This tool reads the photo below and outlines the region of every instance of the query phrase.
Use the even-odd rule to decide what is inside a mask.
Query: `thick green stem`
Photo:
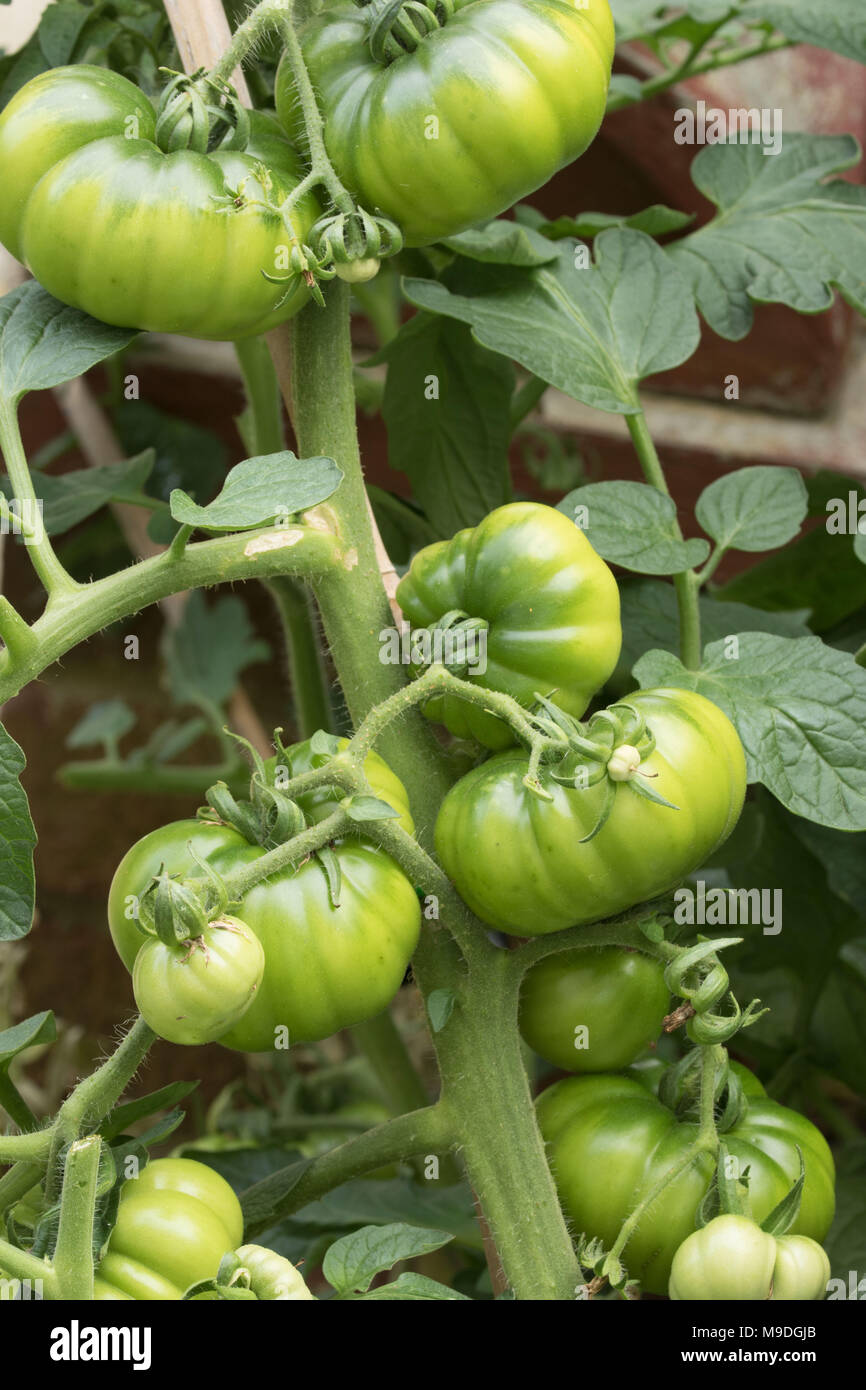
[[[328,566],[343,566],[349,561],[341,553],[335,536],[324,529],[301,525],[279,530],[236,534],[187,546],[180,557],[164,552],[87,586],[80,586],[74,598],[52,607],[32,626],[33,646],[17,657],[8,651],[0,654],[0,704],[4,703],[66,653],[108,625],[174,593],[200,587],[249,579],[268,579],[285,573],[309,577]]]
[[[73,1142],[67,1153],[64,1169],[58,1236],[52,1262],[58,1283],[57,1297],[66,1301],[93,1301],[93,1243],[94,1211],[102,1140],[96,1135]]]
[[[17,1163],[21,1161],[45,1161],[51,1147],[52,1132],[48,1130],[40,1130],[14,1135],[0,1135],[0,1163]]]
[[[458,1005],[436,1040],[448,1113],[459,1134],[462,1156],[492,1230],[507,1279],[520,1298],[572,1297],[578,1276],[576,1258],[559,1205],[532,1106],[516,1028],[517,992],[513,990],[498,1004],[502,955],[480,934],[472,953],[477,988],[463,1006]],[[290,407],[301,456],[334,456],[346,475],[336,494],[318,512],[336,517],[338,538],[356,547],[357,562],[352,570],[334,570],[313,582],[327,635],[354,722],[405,685],[405,670],[379,661],[380,633],[393,625],[378,569],[357,445],[348,316],[348,290],[340,281],[330,283],[325,312],[310,306],[292,324],[294,366]],[[381,731],[377,746],[407,786],[422,848],[430,848],[438,806],[450,783],[447,762],[414,705]],[[434,988],[459,989],[467,969],[448,931],[424,931],[413,963],[416,980],[426,998]],[[475,1002],[503,1012],[503,1018],[475,1017]],[[283,355],[279,337],[271,335],[274,354]],[[281,372],[281,388],[286,391],[287,376]]]
[[[698,669],[701,664],[701,642],[699,596],[699,583],[693,571],[687,571],[674,575],[674,584],[678,605],[680,625],[680,654],[683,664],[690,669]],[[642,410],[639,414],[626,416],[629,430],[647,482],[666,495],[671,496],[657,452]],[[675,534],[682,540],[682,534],[679,525],[675,522]]]
[[[276,27],[291,9],[289,0],[264,0],[251,13],[235,32],[228,46],[221,56],[219,62],[211,69],[210,76],[217,82],[229,82],[234,71],[240,66],[266,32]]]
[[[289,578],[279,578],[268,583],[267,587],[275,601],[285,636],[287,660],[296,724],[300,738],[304,739],[319,729],[329,730],[333,729],[333,711],[320,643],[317,639],[317,618],[307,586]]]
[[[517,1030],[517,990],[509,972],[508,952],[495,950],[460,993],[451,1016],[435,1040],[443,1081],[442,1100],[458,1138],[458,1153],[486,1218],[507,1282],[520,1300],[572,1300],[580,1280],[579,1266],[565,1224],[535,1118]]]
[[[0,1179],[0,1217],[42,1179],[43,1172],[43,1164],[23,1161],[17,1162]]]
[[[316,511],[324,518],[336,517],[337,535],[346,548],[347,565],[313,580],[327,641],[341,678],[351,717],[357,724],[369,710],[405,685],[406,668],[379,661],[380,635],[395,626],[381,581],[370,523],[357,440],[348,311],[349,288],[338,279],[327,286],[327,309],[309,306],[292,321],[293,363],[290,408],[301,457],[334,456],[345,475],[336,495]],[[432,731],[417,711],[411,709],[398,730],[385,729],[378,749],[409,788],[413,811],[422,839],[431,836],[438,804],[450,784],[448,769]]]
[[[256,1183],[244,1193],[242,1199],[245,1221],[245,1238],[249,1240],[279,1221],[353,1177],[374,1170],[380,1166],[418,1154],[442,1155],[453,1145],[447,1117],[439,1104],[399,1116],[356,1137],[312,1160],[296,1163]]]

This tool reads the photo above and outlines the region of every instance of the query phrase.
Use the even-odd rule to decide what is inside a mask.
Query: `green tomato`
[[[265,1247],[249,1244],[239,1248],[234,1252],[238,1269],[245,1269],[249,1278],[249,1286],[259,1299],[279,1301],[316,1301],[299,1271],[289,1259]]]
[[[671,1000],[661,965],[646,955],[613,947],[595,951],[585,950],[564,951],[538,961],[525,975],[520,998],[520,1031],[525,1041],[537,1054],[568,1072],[602,1072],[627,1067],[649,1043],[658,1037]]]
[[[495,0],[453,0],[453,9],[441,27],[424,36],[415,49],[382,66],[368,48],[369,17],[346,0],[336,0],[301,29],[302,46],[323,115],[326,150],[340,178],[366,209],[380,209],[401,227],[408,245],[425,245],[502,213],[584,152],[595,137],[605,111],[615,37],[608,0]],[[278,71],[275,98],[279,117],[295,140],[303,133],[302,119],[289,63],[284,59]]]
[[[137,1178],[127,1180],[122,1187],[116,1223],[95,1279],[94,1295],[97,1300],[179,1300],[191,1284],[216,1276],[222,1257],[240,1243],[243,1233],[243,1220],[239,1201],[228,1183],[214,1170],[191,1159],[166,1158],[150,1162]]]
[[[520,748],[499,753],[463,778],[447,793],[438,816],[435,836],[440,862],[473,912],[490,925],[518,935],[536,936],[607,917],[668,891],[702,864],[732,831],[742,809],[746,783],[745,757],[737,733],[722,711],[703,696],[680,688],[637,692],[626,703],[644,717],[657,745],[637,771],[673,807],[657,804],[637,794],[628,781],[602,781],[585,788],[563,786],[542,766],[539,781],[552,800],[541,799],[524,785],[529,755]],[[614,789],[612,809],[598,832],[589,839],[605,804],[606,784]]]
[[[773,1301],[818,1301],[825,1297],[831,1273],[830,1261],[823,1247],[814,1240],[802,1235],[784,1235],[776,1239],[777,1251],[773,1274],[773,1287],[771,1297]]]
[[[156,936],[145,941],[134,960],[133,989],[139,1013],[158,1036],[176,1044],[197,1045],[215,1041],[237,1023],[252,1003],[264,975],[265,957],[260,941],[245,923],[234,917],[224,917],[210,923],[201,936],[172,949]]]
[[[578,719],[615,666],[621,646],[618,590],[612,573],[574,523],[553,508],[530,502],[508,504],[493,511],[476,527],[458,532],[450,541],[432,544],[419,551],[397,589],[397,600],[413,629],[428,629],[446,614],[457,612],[486,623],[486,650],[477,672],[470,667],[464,678],[483,688],[502,692],[529,706],[538,694],[548,697]],[[461,738],[473,736],[490,748],[503,748],[515,742],[508,725],[478,707],[447,694],[427,702],[423,711]]]
[[[825,1251],[817,1242],[804,1235],[788,1235],[776,1238],[763,1232],[755,1222],[743,1216],[721,1215],[687,1238],[674,1255],[669,1283],[669,1297],[674,1300],[709,1301],[815,1301],[823,1298],[830,1275],[830,1263]]]
[[[240,1051],[270,1051],[276,1046],[319,1040],[380,1013],[398,991],[420,932],[420,904],[412,886],[391,858],[361,839],[344,840],[336,849],[342,880],[340,907],[331,906],[325,873],[315,860],[277,874],[253,888],[242,901],[243,920],[261,942],[265,959],[264,977],[254,999],[242,1017],[218,1041]],[[189,820],[166,825],[144,837],[122,858],[109,891],[109,922],[114,944],[130,971],[145,939],[136,924],[137,902],[162,865],[166,872],[192,878],[199,873],[192,851],[223,877],[265,853],[230,827]]]
[[[636,1078],[618,1075],[568,1077],[543,1092],[537,1103],[538,1121],[547,1146],[562,1206],[571,1228],[612,1246],[626,1218],[685,1154],[697,1135],[697,1124],[679,1118]],[[822,1240],[830,1226],[834,1208],[834,1166],[831,1152],[821,1133],[804,1117],[763,1097],[751,1097],[745,1118],[724,1134],[724,1143],[743,1171],[749,1166],[749,1192],[754,1216],[760,1223],[786,1195],[801,1172],[798,1147],[802,1152],[806,1175],[800,1211],[791,1233]],[[696,1210],[714,1179],[715,1159],[709,1152],[698,1157],[658,1195],[633,1232],[623,1255],[629,1273],[650,1293],[665,1293],[675,1252],[695,1229]]]
[[[769,1299],[776,1256],[776,1241],[753,1221],[743,1216],[727,1214],[716,1218],[687,1238],[674,1254],[669,1282],[669,1296],[672,1300],[763,1301]]]
[[[371,750],[364,759],[364,772],[374,795],[400,813],[397,822],[408,834],[415,834],[406,787],[377,752]],[[279,788],[292,778],[322,766],[328,761],[328,755],[313,754],[311,740],[307,739],[286,749],[287,758],[273,757],[265,764],[269,777]],[[298,796],[297,803],[310,822],[317,823],[333,813],[345,793],[338,788],[321,787]],[[341,753],[349,746],[349,739],[344,737],[335,739]]]
[[[309,298],[299,274],[275,285],[261,273],[287,277],[290,236],[280,216],[255,202],[286,199],[304,176],[301,161],[274,121],[252,112],[250,138],[245,151],[218,149],[204,155],[187,149],[165,154],[155,142],[155,112],[146,96],[124,77],[105,68],[85,65],[52,69],[35,77],[16,93],[0,116],[0,164],[4,191],[0,209],[0,241],[59,299],[111,324],[212,339],[237,339],[265,331],[295,314]],[[294,207],[290,215],[294,234],[302,244],[319,213],[317,199],[308,193]],[[228,188],[239,194],[232,204],[221,202]]]

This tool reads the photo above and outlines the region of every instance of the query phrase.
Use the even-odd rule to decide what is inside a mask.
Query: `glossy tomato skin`
[[[538,502],[511,503],[494,510],[478,526],[458,532],[450,541],[435,543],[419,551],[397,589],[397,600],[413,628],[426,628],[455,610],[486,621],[486,669],[465,675],[471,683],[508,694],[528,707],[538,694],[551,697],[562,709],[579,718],[614,668],[621,648],[619,594],[613,575],[579,528],[563,514]],[[515,742],[508,726],[479,707],[449,695],[426,702],[424,712],[461,738],[473,736],[490,748],[504,748]]]
[[[201,1045],[221,1038],[242,1016],[252,1003],[264,975],[265,958],[260,940],[244,922],[231,916],[211,922],[199,937],[173,950],[156,936],[145,941],[136,955],[133,973],[133,989],[139,1013],[158,1036],[179,1045]]]
[[[776,1258],[776,1241],[745,1216],[727,1214],[719,1216],[687,1238],[674,1254],[668,1291],[673,1301],[762,1301],[769,1298]]]
[[[155,144],[155,112],[146,96],[124,77],[109,70],[84,64],[53,69],[34,78],[14,96],[0,116],[0,164],[5,192],[0,213],[0,240],[56,298],[111,324],[219,340],[240,338],[264,331],[296,313],[309,298],[302,281],[273,285],[261,273],[287,274],[288,235],[280,217],[252,204],[224,209],[224,194],[243,185],[248,201],[285,198],[303,177],[301,160],[275,124],[262,114],[252,113],[252,135],[245,151],[216,150],[206,155],[187,150],[165,153]],[[316,198],[303,198],[291,216],[302,243],[319,212]],[[273,185],[268,194],[257,177],[264,164]]]
[[[608,0],[590,0],[582,6],[563,0],[455,0],[453,16],[409,53],[382,67],[368,51],[366,16],[346,0],[337,0],[308,22],[301,33],[302,46],[325,121],[325,145],[341,179],[367,210],[380,209],[401,227],[408,245],[425,245],[500,214],[583,153],[596,134],[604,116],[615,38]],[[293,139],[301,133],[290,67],[285,59],[278,71],[275,98],[279,117]]]
[[[563,1070],[578,1073],[618,1070],[631,1064],[641,1051],[658,1037],[671,1000],[661,965],[646,955],[613,947],[600,950],[579,950],[557,953],[534,964],[523,979],[520,1002],[520,1031],[527,1044],[542,1057]]]
[[[94,1282],[94,1297],[98,1300],[179,1300],[190,1284],[216,1276],[222,1256],[240,1244],[244,1232],[240,1202],[227,1182],[209,1166],[187,1159],[167,1158],[151,1161],[137,1178],[127,1180],[122,1187],[117,1220]]]
[[[816,1301],[824,1297],[831,1270],[826,1252],[817,1242],[804,1235],[787,1235],[776,1238],[763,1232],[756,1223],[743,1216],[721,1215],[686,1239],[674,1256],[669,1284],[669,1298],[680,1301]]]
[[[543,1092],[537,1103],[539,1125],[545,1140],[564,1211],[572,1229],[612,1244],[627,1216],[689,1148],[697,1133],[696,1124],[681,1121],[637,1079],[622,1075],[568,1077]],[[806,1178],[800,1212],[792,1231],[821,1242],[829,1228],[834,1211],[834,1166],[831,1152],[821,1133],[804,1117],[763,1097],[750,1097],[746,1117],[723,1136],[727,1148],[743,1170],[750,1165],[750,1197],[754,1217],[760,1223],[783,1198],[799,1176],[798,1145],[803,1154]],[[697,1159],[660,1194],[634,1231],[623,1256],[630,1275],[650,1293],[666,1293],[674,1252],[695,1229],[696,1210],[714,1178],[714,1159],[708,1154]]]
[[[324,870],[314,860],[274,876],[252,889],[242,901],[243,919],[263,945],[265,960],[264,978],[251,1005],[237,1023],[218,1039],[222,1045],[245,1051],[269,1051],[288,1034],[289,1044],[318,1040],[380,1013],[398,991],[420,932],[420,905],[412,886],[391,858],[361,839],[349,839],[337,846],[342,882],[340,907],[331,907]],[[127,853],[116,871],[109,894],[109,922],[114,944],[130,970],[144,938],[134,922],[135,902],[162,864],[169,874],[199,875],[188,845],[222,876],[264,854],[232,828],[191,820],[173,823],[148,834]]]
[[[593,838],[581,843],[598,822],[605,791],[602,783],[582,789],[561,786],[542,768],[540,781],[553,800],[542,800],[523,785],[529,757],[521,748],[501,752],[460,780],[445,797],[436,824],[436,846],[442,865],[471,909],[488,924],[518,935],[540,935],[609,916],[665,892],[697,868],[730,833],[741,813],[746,785],[746,762],[738,734],[722,711],[703,696],[679,688],[636,692],[625,701],[641,713],[656,739],[656,749],[641,765],[654,787],[676,810],[647,801],[622,782],[616,788],[614,805],[606,822]]]

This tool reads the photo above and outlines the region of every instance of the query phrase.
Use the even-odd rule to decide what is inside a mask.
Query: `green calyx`
[[[659,1088],[659,1099],[681,1118],[698,1117],[701,1095],[702,1051],[698,1046],[687,1053],[663,1075]],[[748,1108],[748,1100],[738,1076],[730,1069],[727,1053],[722,1052],[715,1071],[713,1087],[716,1116],[715,1125],[717,1132],[724,1133],[733,1128],[743,1120]]]
[[[203,880],[183,881],[164,872],[157,875],[141,898],[137,920],[140,927],[148,936],[156,936],[171,949],[190,948],[190,943],[200,940],[208,924],[225,913],[228,897],[224,883],[208,864],[194,856],[204,875]]]
[[[699,1045],[715,1045],[727,1043],[739,1030],[750,1026],[768,1010],[759,1008],[760,1000],[753,1000],[743,1011],[731,992],[729,996],[731,1012],[726,1014],[715,1012],[714,1008],[729,991],[729,976],[715,953],[728,946],[740,944],[740,937],[712,941],[703,940],[680,954],[665,969],[665,981],[672,993],[686,1000],[695,1011],[686,1028],[690,1040]]]
[[[403,243],[402,233],[395,223],[380,215],[372,216],[360,207],[351,212],[334,212],[326,214],[315,223],[309,234],[310,247],[318,262],[325,266],[332,263],[337,275],[346,267],[376,263],[370,275],[359,274],[357,278],[372,278],[378,269],[378,262],[399,252]]]
[[[249,114],[239,101],[233,89],[225,84],[217,84],[201,70],[191,76],[176,72],[162,94],[158,105],[155,135],[157,145],[166,153],[187,149],[203,154],[214,148],[241,149],[247,147],[250,131]]]
[[[618,784],[627,784],[634,793],[672,810],[679,809],[652,788],[651,781],[657,774],[648,772],[642,766],[655,750],[655,738],[639,711],[627,703],[616,704],[591,716],[585,725],[580,723],[543,696],[536,694],[537,707],[527,716],[536,736],[540,735],[547,742],[541,747],[540,762],[554,765],[549,768],[551,778],[562,785],[582,791],[602,783],[605,788],[604,800],[597,823],[581,842],[591,840],[604,825],[612,809]],[[530,790],[539,790],[531,772],[525,780]]]
[[[462,678],[477,664],[481,635],[490,628],[486,619],[473,617],[461,610],[451,610],[427,627],[412,629],[410,645],[410,671],[415,678],[432,665],[442,666],[452,675]]]
[[[354,0],[367,13],[369,25],[368,44],[374,60],[384,66],[407,53],[412,53],[427,36],[442,27],[454,13],[454,0]]]

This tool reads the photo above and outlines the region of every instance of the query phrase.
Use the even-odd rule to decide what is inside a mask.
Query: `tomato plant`
[[[788,1302],[783,1327],[817,1326],[817,1302],[858,1298],[866,1254],[862,1205],[866,997],[860,855],[866,824],[866,554],[860,517],[855,318],[866,313],[865,200],[856,139],[795,127],[821,106],[821,46],[847,61],[833,77],[837,113],[866,47],[852,1],[649,4],[625,0],[183,0],[47,0],[31,38],[0,53],[0,540],[0,1296],[57,1301],[569,1301],[585,1346],[601,1333],[596,1303],[651,1300]],[[87,1320],[52,1318],[52,1356],[76,1359]],[[759,75],[768,110],[743,110],[736,65]],[[197,1368],[230,1349],[250,1342],[195,1337]],[[671,104],[711,80],[723,105]],[[680,1364],[681,1339],[649,1330],[654,1350]],[[810,372],[801,369],[797,314],[809,314]],[[768,401],[795,421],[761,420]],[[646,1360],[646,1337],[620,1344]]]

